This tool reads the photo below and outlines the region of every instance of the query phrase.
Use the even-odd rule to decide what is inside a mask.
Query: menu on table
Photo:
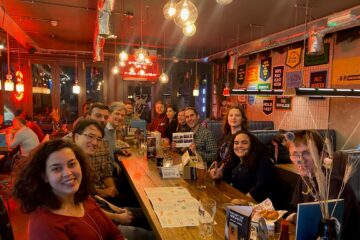
[[[181,187],[157,187],[153,188],[145,188],[145,191],[150,201],[162,227],[164,228],[177,227],[194,226],[198,226],[199,222],[198,215],[198,210],[199,204],[197,200],[191,196],[189,192],[185,188]]]

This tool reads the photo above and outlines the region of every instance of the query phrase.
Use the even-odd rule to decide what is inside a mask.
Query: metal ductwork
[[[94,35],[93,52],[93,61],[96,62],[100,61],[104,61],[104,53],[103,48],[105,43],[105,39],[108,38],[114,38],[114,35],[111,33],[110,28],[110,20],[111,12],[113,11],[114,7],[115,0],[98,0],[97,9],[97,15],[96,19]]]
[[[218,59],[224,58],[227,54],[231,56],[242,57],[279,47],[302,41],[310,36],[309,47],[312,48],[313,53],[320,54],[323,38],[326,34],[333,33],[338,31],[355,27],[360,25],[360,5],[352,8],[309,22],[306,25],[304,24],[272,34],[267,36],[241,45],[216,53],[202,59],[203,62],[206,62]],[[338,20],[338,24],[334,24],[334,19]],[[312,32],[306,30],[311,28]]]

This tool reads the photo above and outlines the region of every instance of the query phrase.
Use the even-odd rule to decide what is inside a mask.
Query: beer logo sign
[[[286,65],[292,68],[296,67],[300,62],[301,58],[301,47],[299,48],[288,50],[286,60]]]

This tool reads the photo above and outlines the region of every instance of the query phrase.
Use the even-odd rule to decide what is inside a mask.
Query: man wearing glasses
[[[108,147],[100,138],[102,139],[102,136],[95,137],[96,135],[93,130],[92,134],[86,132],[81,137],[87,139],[87,147],[89,151],[94,148],[95,140],[97,145],[96,150],[93,154],[89,156],[89,160],[91,167],[92,167],[96,177],[95,181],[97,194],[102,197],[109,198],[114,198],[118,193],[113,178],[109,156],[109,151]],[[93,103],[86,119],[95,120],[103,127],[106,125],[109,115],[109,110],[108,106],[102,103]],[[70,133],[63,138],[74,141],[75,139],[74,133]]]

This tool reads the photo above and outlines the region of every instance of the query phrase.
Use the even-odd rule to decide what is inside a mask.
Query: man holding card
[[[196,152],[200,154],[204,161],[206,161],[208,164],[215,160],[218,148],[217,144],[211,132],[206,128],[199,123],[200,118],[198,113],[196,109],[192,107],[187,107],[185,110],[185,117],[187,125],[190,127],[192,132],[194,133],[193,138],[193,143],[190,144],[189,148],[192,152]]]

